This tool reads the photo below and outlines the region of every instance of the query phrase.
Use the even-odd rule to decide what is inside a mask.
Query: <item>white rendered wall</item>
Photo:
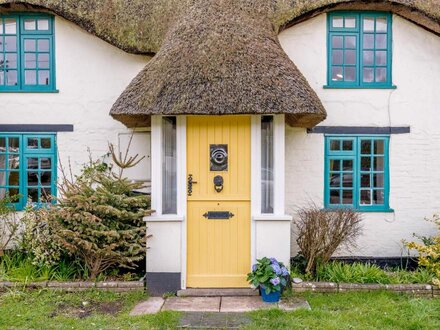
[[[304,75],[321,100],[328,113],[328,118],[318,125],[333,126],[411,126],[411,134],[392,135],[390,141],[390,206],[396,211],[392,213],[364,213],[364,234],[358,241],[358,249],[351,251],[340,251],[339,255],[370,256],[400,256],[408,253],[402,244],[401,239],[411,240],[413,233],[424,235],[432,235],[436,233],[435,227],[423,220],[440,210],[440,38],[398,16],[393,15],[393,83],[398,89],[324,89],[327,79],[326,14],[314,18],[283,31],[279,36],[282,47]],[[304,129],[286,128],[286,212],[295,215],[297,208],[313,201],[322,207],[324,188],[324,136],[320,134],[307,134]],[[296,255],[297,247],[293,243],[292,254]]]
[[[134,77],[141,71],[148,61],[149,57],[128,54],[88,33],[69,21],[56,16],[55,21],[56,87],[60,93],[0,93],[0,124],[74,124],[74,132],[58,133],[58,149],[61,162],[66,166],[69,158],[71,162],[73,171],[77,172],[82,164],[88,161],[88,147],[94,157],[102,157],[108,151],[108,142],[118,144],[118,134],[130,131],[124,126],[110,117],[109,112],[112,105]]]

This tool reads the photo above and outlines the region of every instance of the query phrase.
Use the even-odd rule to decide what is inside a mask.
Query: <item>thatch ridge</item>
[[[20,6],[24,6],[28,9],[46,9],[75,23],[89,32],[126,51],[133,53],[152,54],[158,52],[169,30],[192,5],[197,4],[199,0],[0,0],[0,11],[9,10],[16,10]],[[364,1],[334,0],[229,0],[229,7],[234,8],[247,8],[247,10],[267,15],[277,31],[312,14],[336,8],[343,9],[359,8],[362,6],[378,10],[390,10],[440,35],[440,0],[386,0]]]
[[[281,48],[276,34],[264,11],[253,11],[247,6],[230,8],[228,0],[215,0],[192,6],[182,19],[172,27],[163,44],[161,49],[140,74],[132,82],[114,105],[111,112],[112,116],[120,120],[125,121],[119,116],[166,114],[170,115],[191,114],[286,114],[288,121],[295,125],[311,127],[324,119],[326,115],[325,111],[315,92],[311,89],[303,76]]]

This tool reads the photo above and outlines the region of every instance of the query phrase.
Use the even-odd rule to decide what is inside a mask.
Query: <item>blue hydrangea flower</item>
[[[275,286],[279,284],[280,283],[280,279],[281,278],[277,277],[270,280],[270,282]]]
[[[282,271],[279,265],[277,264],[272,264],[271,267],[273,270],[277,275],[281,275],[282,273]]]
[[[278,266],[278,261],[274,258],[270,258],[271,263],[273,264],[277,264]]]
[[[289,275],[289,273],[286,267],[282,267],[281,270],[283,276],[285,276]]]
[[[252,267],[252,271],[255,272],[257,268],[257,264],[254,264]]]

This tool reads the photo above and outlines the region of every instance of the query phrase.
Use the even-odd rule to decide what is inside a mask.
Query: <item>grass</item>
[[[331,262],[323,266],[318,267],[316,277],[307,276],[300,273],[298,270],[293,268],[291,272],[291,276],[313,281],[324,281],[340,283],[366,283],[389,284],[424,284],[431,283],[433,276],[430,272],[423,268],[419,268],[414,271],[408,271],[400,269],[391,269],[388,271],[384,270],[377,266],[372,264],[358,263],[349,264],[335,261],[337,262]]]
[[[147,298],[142,292],[122,293],[91,291],[72,293],[43,290],[30,292],[11,291],[0,296],[0,329],[175,329],[178,323],[179,313],[163,312],[156,315],[131,317],[128,313],[136,303]],[[253,321],[246,329],[371,329],[375,328],[388,329],[437,329],[440,322],[440,299],[417,298],[412,296],[385,292],[377,292],[365,293],[353,292],[351,293],[327,294],[308,293],[301,296],[310,302],[312,310],[299,310],[292,312],[284,312],[277,310],[258,311],[250,314]]]

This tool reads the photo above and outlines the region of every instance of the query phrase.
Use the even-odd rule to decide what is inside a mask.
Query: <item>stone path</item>
[[[264,309],[277,308],[288,311],[294,310],[300,308],[311,309],[307,301],[299,299],[295,299],[281,302],[277,304],[264,303],[259,296],[236,296],[228,297],[224,297],[172,297],[165,299],[158,297],[152,297],[145,301],[140,303],[131,311],[130,315],[139,315],[154,314],[163,311],[174,311],[196,313],[241,313]]]

